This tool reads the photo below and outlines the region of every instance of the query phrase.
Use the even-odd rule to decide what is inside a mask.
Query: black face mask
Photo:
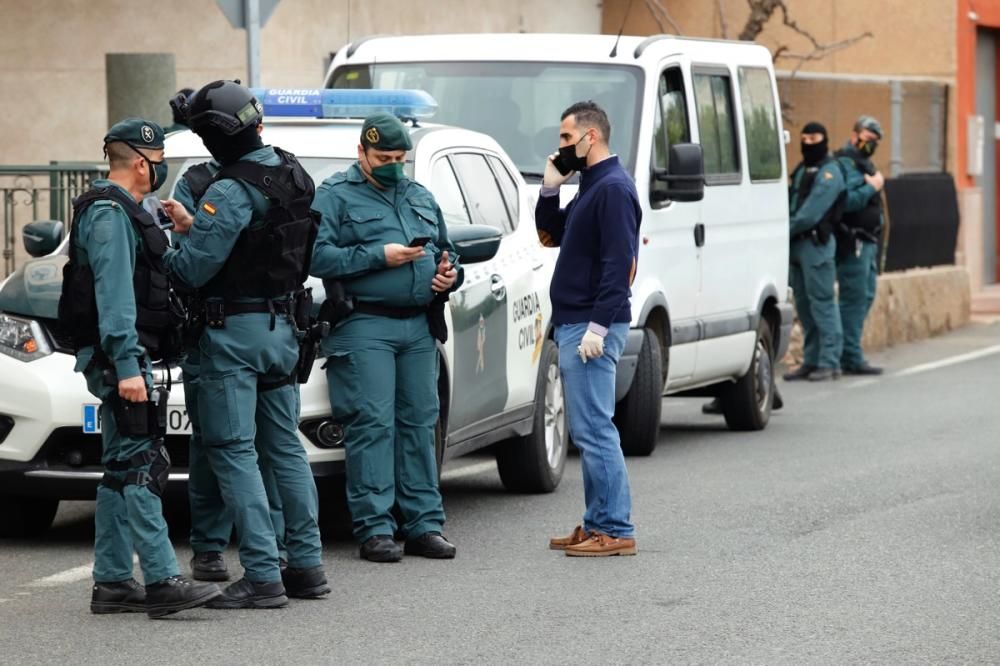
[[[802,141],[801,150],[804,162],[807,166],[811,166],[817,164],[825,158],[828,152],[828,142],[825,137],[821,142],[814,144],[807,144]]]
[[[257,132],[256,127],[249,127],[233,135],[226,135],[220,131],[210,128],[197,133],[210,153],[219,163],[224,165],[234,163],[247,154],[264,146]]]
[[[593,144],[591,143],[585,155],[579,157],[576,153],[577,146],[584,140],[585,134],[579,141],[573,144],[559,148],[559,157],[563,164],[571,171],[580,171],[587,168],[587,156]]]
[[[856,145],[857,150],[864,155],[870,157],[874,154],[878,146],[878,141],[859,141]]]

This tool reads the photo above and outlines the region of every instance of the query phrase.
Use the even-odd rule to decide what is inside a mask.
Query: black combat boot
[[[406,541],[404,550],[407,555],[414,555],[434,559],[451,559],[455,557],[456,553],[456,547],[449,542],[440,534],[436,532],[428,532],[414,539]]]
[[[253,582],[243,578],[225,588],[219,597],[210,602],[207,607],[215,609],[268,609],[281,608],[287,606],[288,602],[284,586],[281,582]]]
[[[860,375],[875,376],[883,374],[883,370],[882,368],[870,365],[866,360],[857,366],[845,367],[843,369],[844,374],[851,375]]]
[[[95,614],[104,614],[138,612],[144,612],[146,608],[145,601],[146,597],[145,590],[134,578],[118,582],[95,582],[92,589],[92,599],[90,607],[91,612]]]
[[[159,618],[183,610],[202,606],[222,594],[217,585],[206,583],[197,583],[181,576],[172,576],[153,584],[146,585],[146,599],[145,610],[150,618]]]
[[[286,591],[286,595],[293,598],[310,599],[317,599],[331,592],[322,565],[308,568],[299,568],[289,567],[282,570],[282,580]]]
[[[795,381],[808,379],[810,374],[817,368],[810,365],[802,364],[794,371],[785,374],[782,378],[786,381]]]
[[[213,581],[217,582],[228,581],[230,577],[226,563],[222,553],[217,551],[206,551],[208,552],[195,553],[191,560],[192,577],[196,580],[205,581]]]
[[[377,535],[366,540],[360,547],[360,557],[369,561],[376,562],[397,562],[401,561],[403,554],[402,550],[398,544],[393,540],[391,536],[383,535]]]

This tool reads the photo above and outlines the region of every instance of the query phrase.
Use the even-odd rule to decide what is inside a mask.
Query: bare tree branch
[[[664,5],[658,0],[645,0],[645,4],[650,11],[659,26],[661,32],[668,33],[664,21],[670,25],[674,33],[681,36],[683,33],[679,26]]]
[[[778,47],[773,55],[774,60],[781,58],[799,61],[793,70],[793,74],[808,62],[822,59],[834,52],[847,48],[858,42],[868,38],[873,38],[872,33],[866,31],[865,33],[831,44],[825,45],[819,44],[812,52],[804,54],[791,53],[786,46]]]
[[[724,39],[728,39],[728,27],[725,14],[726,12],[724,5],[724,0],[717,0],[717,8],[719,17],[721,38]]]

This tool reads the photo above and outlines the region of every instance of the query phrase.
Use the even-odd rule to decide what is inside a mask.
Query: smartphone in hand
[[[431,240],[431,236],[421,236],[413,239],[408,245],[408,247],[413,248],[418,248],[426,246]]]
[[[564,176],[572,172],[574,170],[567,166],[563,160],[561,155],[557,154],[552,160],[553,164],[559,173]]]

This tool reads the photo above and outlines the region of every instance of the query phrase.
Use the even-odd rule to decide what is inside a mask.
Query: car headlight
[[[40,324],[36,321],[25,319],[4,314],[0,314],[0,352],[26,362],[30,362],[51,354],[52,351]]]

